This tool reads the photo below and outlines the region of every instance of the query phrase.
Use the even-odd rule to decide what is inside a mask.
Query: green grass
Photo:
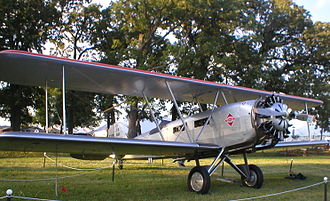
[[[178,167],[169,160],[164,160],[163,166],[160,160],[151,164],[144,161],[129,161],[128,164],[124,164],[124,170],[115,170],[115,182],[112,182],[112,169],[107,169],[77,177],[62,179],[58,181],[58,197],[55,196],[55,181],[15,182],[7,182],[1,181],[0,186],[0,197],[5,195],[5,191],[9,188],[13,189],[14,195],[19,196],[33,197],[73,201],[87,201],[98,200],[102,201],[137,200],[187,200],[191,201],[210,200],[229,200],[262,195],[279,192],[315,183],[322,181],[324,176],[330,177],[330,155],[300,157],[291,157],[280,156],[270,153],[258,154],[254,154],[249,157],[249,163],[258,165],[264,171],[264,186],[260,189],[253,189],[240,186],[240,184],[224,183],[216,180],[220,175],[221,167],[212,177],[212,181],[210,193],[206,195],[201,195],[189,192],[187,191],[186,180],[190,170],[194,166],[193,162],[186,163],[186,168]],[[68,169],[63,167],[59,164],[57,168],[52,161],[46,159],[46,167],[43,167],[43,158],[42,154],[21,154],[17,153],[13,154],[3,153],[0,157],[0,179],[33,179],[48,178],[65,176],[79,174],[87,171],[77,171]],[[321,185],[304,190],[265,199],[263,200],[323,200],[323,185]],[[113,160],[109,159],[102,161],[85,161],[77,160],[63,155],[58,158],[58,162],[65,165],[82,168],[94,168],[108,166],[112,164]],[[305,181],[283,179],[288,174],[291,158],[294,158],[293,171],[296,173],[301,173],[308,177]],[[230,178],[239,179],[239,175],[227,165],[225,167],[225,176]],[[241,157],[237,156],[233,157],[234,163],[242,163]],[[211,159],[201,161],[202,165],[210,165]],[[67,192],[63,192],[59,189],[63,187],[67,188]]]

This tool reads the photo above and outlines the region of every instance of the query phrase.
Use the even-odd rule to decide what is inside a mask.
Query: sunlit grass
[[[187,175],[195,163],[191,162],[186,163],[186,167],[179,167],[169,159],[165,160],[163,165],[160,160],[149,163],[146,161],[130,161],[124,165],[124,170],[115,169],[115,182],[112,182],[112,169],[110,168],[77,177],[69,178],[58,180],[58,197],[55,196],[55,181],[15,182],[6,182],[2,181],[0,185],[0,196],[5,195],[5,191],[9,188],[13,189],[15,195],[20,196],[34,197],[72,201],[93,200],[187,200],[191,201],[196,200],[228,200],[261,195],[279,192],[315,183],[322,181],[324,176],[330,177],[330,155],[302,157],[293,157],[277,156],[273,154],[255,154],[249,157],[249,163],[258,165],[264,171],[264,186],[260,189],[254,189],[243,187],[239,184],[235,183],[224,183],[216,180],[221,174],[221,167],[212,177],[212,181],[210,193],[206,195],[199,195],[194,193],[188,192],[186,184]],[[3,154],[6,156],[0,158],[0,179],[38,179],[59,177],[78,174],[86,172],[68,169],[61,166],[63,164],[74,167],[81,168],[98,168],[112,165],[113,159],[107,159],[103,161],[84,161],[73,159],[64,155],[58,157],[58,168],[53,161],[47,159],[44,167],[44,159],[42,154],[34,154],[18,155]],[[323,200],[323,185],[308,189],[265,199],[266,200]],[[293,169],[294,173],[301,173],[308,177],[306,180],[294,180],[284,179],[288,173],[291,159],[293,159]],[[240,176],[231,168],[226,164],[224,170],[224,175],[230,178],[239,180]],[[238,164],[244,161],[238,156],[233,156],[233,161]],[[200,161],[204,165],[208,165],[213,161],[210,159]],[[68,192],[60,191],[64,187]]]

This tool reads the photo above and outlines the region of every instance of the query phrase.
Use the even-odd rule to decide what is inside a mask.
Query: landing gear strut
[[[261,170],[258,166],[254,165],[248,165],[247,160],[246,153],[243,154],[245,163],[244,165],[235,165],[231,160],[228,155],[229,154],[224,154],[224,149],[222,149],[214,160],[210,166],[197,166],[192,169],[189,174],[187,183],[189,191],[195,192],[197,193],[204,194],[208,193],[211,185],[211,181],[210,177],[223,162],[226,162],[241,175],[241,182],[243,186],[255,188],[260,188],[263,183],[263,174]]]
[[[122,170],[123,169],[123,165],[124,161],[120,159],[117,159],[118,169]]]

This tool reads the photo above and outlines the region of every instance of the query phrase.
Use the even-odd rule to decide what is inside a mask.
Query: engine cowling
[[[271,140],[274,145],[279,141],[284,140],[284,138],[287,138],[290,133],[288,129],[291,125],[289,124],[288,115],[289,117],[288,105],[284,104],[282,99],[277,96],[273,95],[268,97],[264,100],[257,101],[254,110],[255,116],[256,114],[257,130],[260,144],[264,144],[266,141]]]

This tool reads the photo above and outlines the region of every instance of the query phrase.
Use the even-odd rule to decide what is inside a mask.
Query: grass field
[[[221,175],[220,170],[213,175],[210,193],[206,195],[201,195],[188,192],[186,183],[187,176],[190,170],[194,166],[193,162],[186,163],[186,167],[179,167],[170,160],[164,160],[164,165],[160,161],[154,161],[152,164],[145,161],[130,161],[129,164],[124,164],[124,170],[115,170],[115,181],[112,183],[112,170],[111,168],[75,177],[67,178],[58,180],[58,196],[55,195],[55,181],[29,181],[22,182],[14,181],[1,181],[0,186],[0,197],[5,195],[5,191],[9,188],[13,189],[14,195],[21,196],[42,198],[71,201],[90,201],[97,200],[101,201],[138,200],[187,200],[191,201],[210,200],[229,200],[249,197],[279,192],[323,181],[324,176],[330,177],[330,155],[311,156],[305,157],[300,156],[290,157],[281,156],[270,153],[260,153],[249,156],[249,163],[258,165],[264,171],[264,186],[260,189],[254,189],[243,187],[239,184],[227,183],[215,180]],[[83,168],[96,168],[108,166],[112,164],[113,160],[109,159],[102,161],[83,161],[64,156],[58,157],[58,167],[56,167],[54,162],[48,159],[46,161],[46,167],[43,167],[44,158],[42,154],[24,154],[2,153],[0,156],[0,179],[36,179],[60,177],[84,173],[88,171],[78,171],[65,168],[61,165],[63,164],[74,167]],[[311,188],[300,191],[259,200],[323,200],[323,185],[319,185]],[[306,180],[295,180],[283,179],[287,175],[291,160],[294,159],[293,170],[296,173],[301,173],[308,177]],[[239,179],[240,177],[226,164],[224,171],[225,176],[230,178]],[[237,163],[242,163],[240,157],[236,156],[232,159]],[[210,164],[212,160],[202,160],[202,164]],[[68,192],[62,192],[63,188]]]

